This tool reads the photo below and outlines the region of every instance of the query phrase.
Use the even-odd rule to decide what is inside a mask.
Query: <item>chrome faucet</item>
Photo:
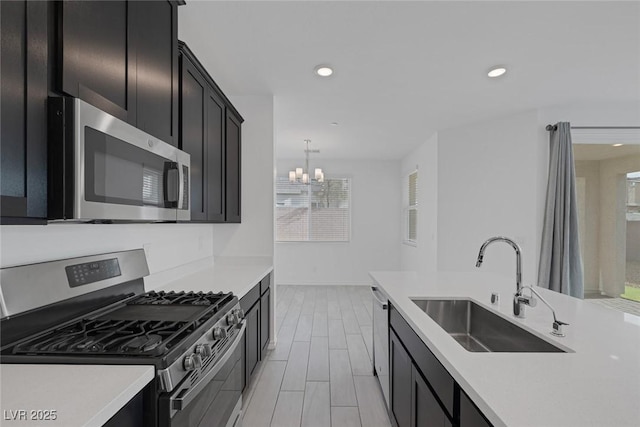
[[[512,246],[516,253],[516,283],[517,291],[520,292],[522,286],[521,283],[522,278],[521,255],[521,250],[519,246],[513,240],[506,237],[498,236],[489,239],[484,242],[481,247],[477,258],[476,267],[480,267],[482,264],[485,250],[491,243],[496,242],[503,242],[507,243]]]
[[[530,305],[530,298],[527,298],[522,295],[522,278],[521,255],[521,250],[517,243],[511,239],[506,237],[499,236],[488,239],[484,242],[481,247],[477,258],[476,267],[480,267],[482,265],[485,249],[491,244],[495,242],[505,242],[512,246],[516,254],[516,293],[514,297],[514,303],[513,310],[516,317],[524,318],[524,305]]]
[[[561,321],[557,319],[555,311],[551,305],[531,286],[525,286],[521,288],[520,295],[516,294],[514,297],[514,311],[516,306],[515,300],[519,298],[523,298],[527,301],[525,304],[535,308],[537,302],[533,296],[535,294],[552,312],[553,318],[553,322],[551,334],[559,337],[563,337],[565,336],[562,329],[562,325],[570,325],[567,323]],[[522,293],[525,289],[529,289],[531,292],[531,297],[528,298],[523,296]]]

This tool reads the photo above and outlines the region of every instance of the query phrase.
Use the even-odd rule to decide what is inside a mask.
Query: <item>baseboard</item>
[[[346,281],[336,282],[295,282],[277,281],[275,285],[284,285],[289,286],[293,285],[308,286],[371,286],[374,282],[350,282]]]

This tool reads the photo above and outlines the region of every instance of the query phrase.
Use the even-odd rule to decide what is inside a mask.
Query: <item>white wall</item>
[[[223,256],[273,256],[273,227],[274,221],[273,216],[274,196],[273,185],[274,163],[273,96],[230,96],[230,99],[245,120],[242,126],[242,141],[241,224],[214,224],[213,254]]]
[[[331,243],[321,242],[284,242],[275,244],[275,262],[276,280],[278,284],[370,284],[368,272],[374,270],[398,270],[400,266],[400,255],[397,249],[400,236],[401,202],[399,189],[400,161],[356,160],[324,160],[313,163],[311,167],[323,167],[326,177],[337,176],[347,176],[351,178],[352,189],[351,202],[351,241]],[[277,174],[283,176],[288,175],[288,171],[303,162],[303,158],[298,159],[277,159]]]
[[[241,196],[242,224],[117,224],[102,225],[94,224],[52,224],[45,226],[0,226],[0,267],[115,251],[142,248],[146,251],[151,275],[147,282],[148,287],[162,286],[163,282],[186,272],[198,261],[215,256],[251,255],[260,256],[273,256],[273,98],[269,96],[242,97],[232,97],[232,101],[245,120],[242,129],[242,192]]]
[[[418,173],[418,219],[417,223],[418,239],[415,247],[404,243],[400,243],[401,262],[401,270],[417,271],[420,275],[437,271],[437,224],[438,158],[438,135],[434,134],[415,150],[403,158],[401,164],[399,193],[403,195],[403,204],[407,203],[408,196],[406,185],[406,181],[408,174],[417,169]],[[404,225],[407,219],[403,218],[401,227],[402,237],[404,237]]]
[[[527,283],[534,283],[537,276],[542,217],[546,187],[546,145],[540,140],[543,136],[539,129],[537,111],[530,111],[494,120],[441,131],[438,135],[438,214],[437,218],[438,234],[438,271],[475,271],[476,258],[481,244],[491,236],[504,235],[515,239],[523,250],[523,280]],[[515,276],[515,255],[513,249],[503,244],[497,244],[487,250],[483,270]]]

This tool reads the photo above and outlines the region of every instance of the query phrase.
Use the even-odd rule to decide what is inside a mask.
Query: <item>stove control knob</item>
[[[213,338],[216,340],[221,340],[227,337],[228,334],[226,329],[221,327],[217,327],[213,329]]]
[[[239,320],[241,320],[245,318],[245,314],[243,310],[241,309],[235,309],[234,312]]]
[[[195,369],[196,369],[196,355],[194,354],[190,354],[185,357],[183,362],[183,366],[186,371],[191,371]]]
[[[226,318],[228,325],[232,326],[238,323],[239,322],[238,319],[237,315],[234,313],[229,313]]]
[[[210,345],[208,344],[197,344],[195,348],[195,354],[201,357],[201,358],[205,358],[211,356],[212,354],[212,350]]]
[[[194,361],[194,365],[195,369],[198,369],[202,367],[202,359],[200,355],[196,354],[193,355]]]

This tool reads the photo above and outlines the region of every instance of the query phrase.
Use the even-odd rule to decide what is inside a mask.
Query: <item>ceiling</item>
[[[277,158],[303,157],[304,139],[312,139],[312,148],[321,149],[320,158],[358,158],[399,159],[426,140],[435,131],[534,108],[575,103],[582,105],[610,101],[637,101],[640,97],[640,2],[580,2],[388,1],[287,1],[283,2],[261,1],[190,1],[179,9],[179,37],[187,42],[223,90],[230,95],[273,94]],[[312,73],[317,64],[331,64],[335,69],[334,75],[323,80]],[[487,70],[495,64],[506,64],[508,73],[500,79],[487,79]]]

